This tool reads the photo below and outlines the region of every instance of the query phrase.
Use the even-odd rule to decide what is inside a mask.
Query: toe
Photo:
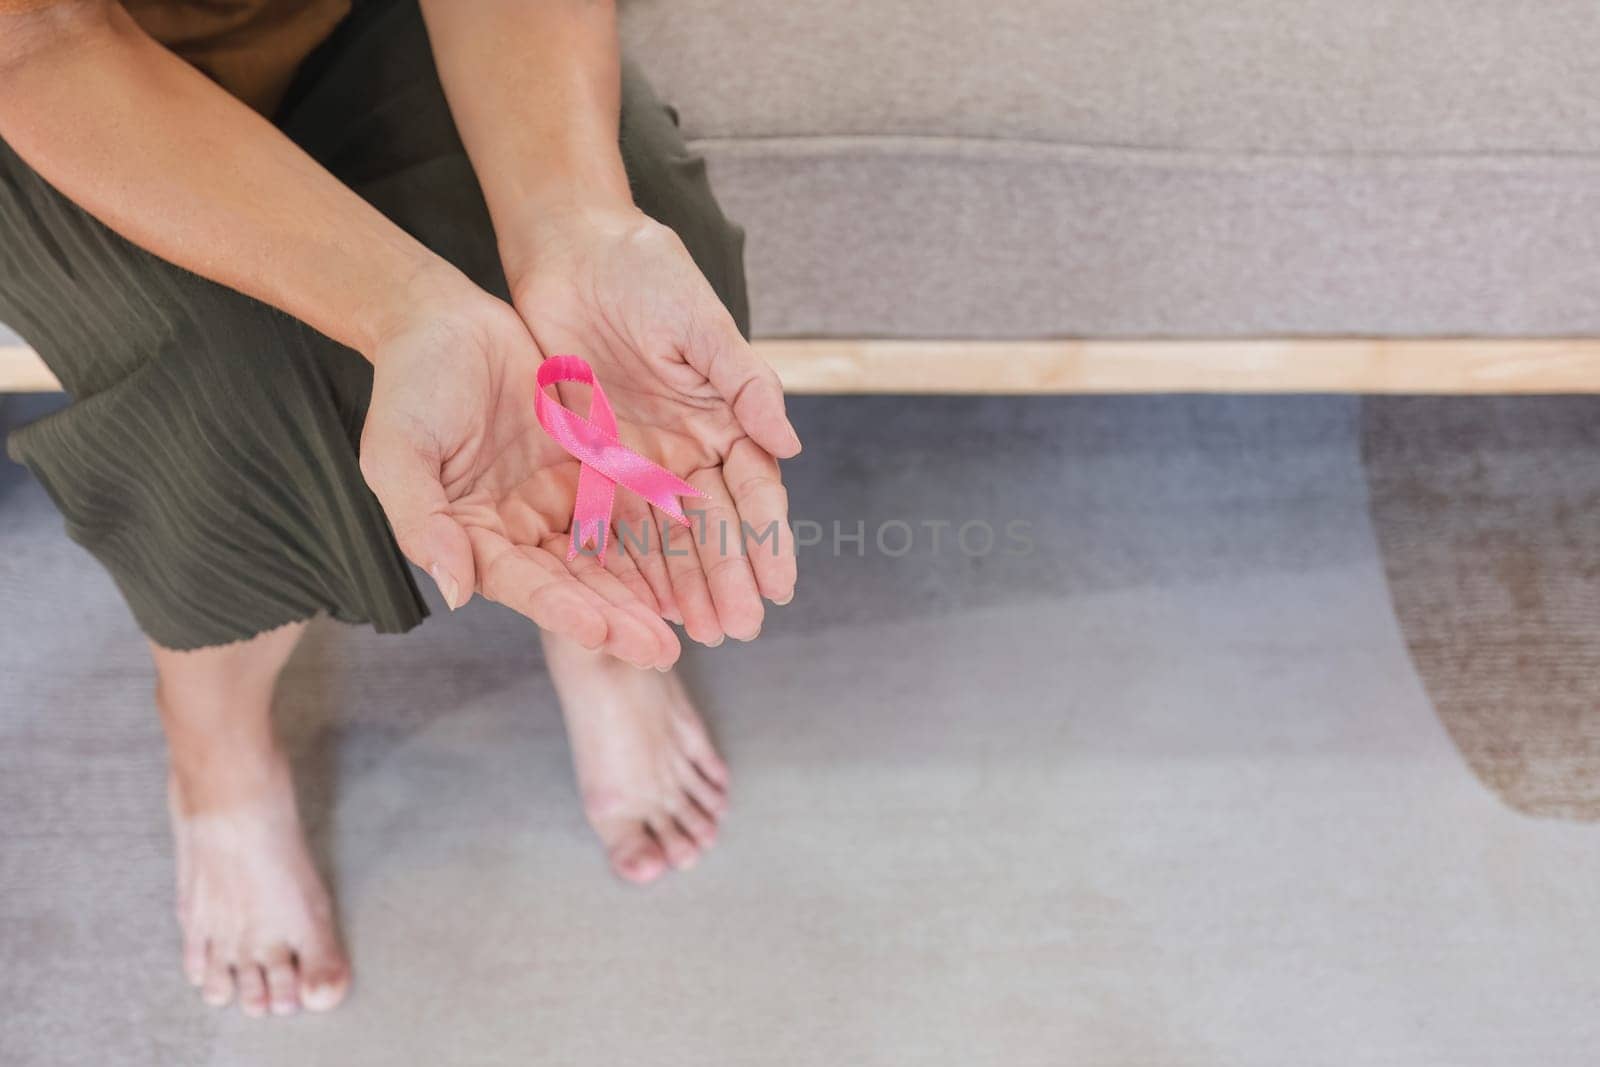
[[[695,765],[706,779],[725,791],[729,780],[729,771],[713,745],[703,723],[688,702],[680,680],[671,675],[670,680],[674,690],[675,702],[679,704],[678,714],[674,718],[674,730],[679,751]]]
[[[345,997],[350,983],[350,970],[342,949],[330,936],[303,946],[299,953],[299,990],[300,1002],[308,1011],[319,1012],[328,1011],[339,1005]]]
[[[208,1004],[214,1007],[226,1006],[234,997],[235,987],[229,960],[212,945],[207,957],[202,985],[202,998]]]
[[[183,951],[183,968],[185,976],[191,985],[199,988],[204,985],[207,975],[207,955],[205,938],[185,933]]]
[[[673,813],[674,821],[699,851],[707,850],[715,844],[717,829],[715,820],[686,795]]]
[[[677,768],[680,786],[696,805],[716,822],[726,812],[728,805],[727,797],[721,786],[710,780],[693,764],[686,760]]]
[[[235,969],[240,1009],[249,1017],[259,1017],[266,1014],[269,1001],[266,980],[261,967],[252,960],[244,960]]]
[[[617,839],[608,848],[611,865],[615,873],[624,880],[636,884],[646,884],[658,878],[668,868],[668,861],[660,846],[646,831],[642,825],[635,825]]]
[[[290,1015],[298,1011],[300,1004],[298,975],[292,954],[288,946],[280,944],[263,953],[260,960],[261,969],[264,974],[270,1011],[275,1015]]]
[[[686,746],[686,751],[695,767],[705,779],[717,787],[719,791],[726,791],[729,780],[729,772],[726,765],[706,739],[703,744]]]
[[[698,859],[699,850],[694,843],[668,812],[664,810],[650,820],[650,828],[672,868],[682,870],[691,868]]]

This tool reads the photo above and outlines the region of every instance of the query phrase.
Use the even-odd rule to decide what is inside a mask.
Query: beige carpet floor
[[[124,1065],[1005,1065],[1552,1067],[1589,1064],[1600,1041],[1600,827],[1521,814],[1477,778],[1432,704],[1396,618],[1364,473],[1362,402],[1345,398],[909,401],[886,398],[797,403],[808,452],[790,469],[796,515],[819,522],[1031,521],[1034,555],[973,557],[924,547],[899,558],[808,549],[798,597],[753,645],[692,652],[686,668],[738,777],[724,842],[701,868],[646,892],[611,882],[578,813],[550,687],[525,626],[482,603],[401,639],[321,625],[290,667],[281,707],[354,952],[358,982],[348,1006],[331,1016],[259,1021],[204,1010],[179,976],[161,795],[162,757],[139,640],[104,576],[65,537],[38,487],[13,470],[0,492],[0,1063]]]

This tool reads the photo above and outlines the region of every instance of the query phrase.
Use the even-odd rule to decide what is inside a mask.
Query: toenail
[[[310,1011],[322,1011],[329,1010],[338,1003],[340,988],[336,985],[316,985],[307,987],[303,995],[303,1006]]]

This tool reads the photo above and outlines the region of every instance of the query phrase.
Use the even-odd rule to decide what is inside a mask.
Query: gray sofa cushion
[[[677,108],[731,215],[746,225],[756,328],[761,335],[969,336],[1341,334],[1568,334],[1600,331],[1600,14],[1580,0],[1521,5],[1393,0],[1053,2],[873,4],[838,0],[633,0],[623,8],[626,45]]]

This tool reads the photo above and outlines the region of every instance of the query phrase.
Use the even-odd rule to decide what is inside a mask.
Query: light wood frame
[[[1260,393],[1291,392],[1476,394],[1600,393],[1600,338],[1556,339],[1290,339],[1242,340],[1060,340],[1018,341],[801,339],[756,341],[758,350],[778,372],[788,391],[799,394],[903,393],[918,394],[1012,394],[1214,392]],[[0,392],[50,392],[61,387],[36,355],[25,346],[0,344]]]

